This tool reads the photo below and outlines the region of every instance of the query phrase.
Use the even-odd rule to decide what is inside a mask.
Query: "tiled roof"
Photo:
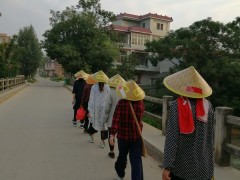
[[[134,27],[128,27],[116,25],[111,25],[110,27],[114,30],[126,32],[136,32],[150,34],[152,33],[150,29],[142,28],[143,27],[138,27],[132,26]]]
[[[173,21],[172,17],[169,17],[165,15],[164,16],[162,15],[155,14],[149,13],[144,15],[140,15],[140,16],[132,14],[125,13],[121,13],[117,15],[117,19],[121,19],[128,18],[139,21],[147,18],[152,18],[164,20],[169,21],[171,21],[169,22]]]
[[[146,33],[151,34],[152,33],[150,29],[147,29],[142,27],[138,27],[132,26],[134,27],[129,27],[129,31],[138,32]]]

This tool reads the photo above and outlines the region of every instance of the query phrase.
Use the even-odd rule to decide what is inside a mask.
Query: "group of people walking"
[[[83,107],[87,113],[85,120],[80,122],[80,127],[84,128],[84,132],[89,134],[89,143],[95,143],[94,137],[98,131],[99,132],[101,141],[99,147],[104,148],[108,142],[110,151],[107,155],[111,158],[115,158],[115,154],[114,150],[115,144],[115,139],[118,138],[118,146],[119,154],[115,164],[116,177],[114,178],[120,180],[124,178],[127,161],[127,157],[128,153],[132,169],[131,176],[133,180],[143,180],[143,171],[141,153],[141,134],[138,132],[137,125],[135,124],[133,112],[131,111],[130,104],[131,103],[139,125],[142,129],[143,126],[141,121],[144,111],[144,105],[143,101],[145,94],[143,90],[132,80],[126,81],[118,74],[109,79],[102,70],[90,75],[81,70],[75,74],[76,80],[73,86],[73,106],[74,112],[73,125],[76,126],[77,122],[76,116],[78,108]]]
[[[115,164],[116,180],[124,179],[128,153],[131,166],[131,180],[143,180],[142,151],[142,140],[141,133],[143,126],[141,119],[144,113],[144,102],[145,92],[132,80],[126,81],[118,74],[109,79],[102,70],[90,75],[81,70],[75,74],[76,80],[73,87],[73,106],[74,112],[73,125],[76,126],[76,113],[79,108],[83,107],[87,113],[85,120],[80,125],[84,130],[84,132],[89,134],[89,142],[94,144],[94,136],[99,131],[101,140],[100,145],[103,149],[106,145],[106,139],[108,141],[110,151],[107,155],[111,158],[115,158],[114,146],[117,141],[118,147],[118,156]],[[214,164],[213,158],[214,144],[214,115],[212,105],[206,98],[212,94],[212,89],[193,66],[166,77],[163,82],[168,89],[179,96],[170,106],[170,108],[164,152],[163,170],[162,177],[163,180],[209,180],[213,178]]]

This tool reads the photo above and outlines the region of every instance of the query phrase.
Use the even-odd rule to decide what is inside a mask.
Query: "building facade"
[[[9,43],[11,39],[11,37],[4,33],[0,33],[0,44],[5,43]]]
[[[46,62],[44,66],[44,71],[46,76],[51,77],[55,77],[53,76],[60,77],[64,77],[64,71],[61,64],[60,64],[55,60],[50,60],[46,61]]]
[[[119,45],[120,49],[121,57],[114,62],[119,65],[123,61],[126,56],[131,54],[137,58],[139,64],[136,68],[137,72],[138,72],[137,77],[137,83],[142,84],[154,84],[157,75],[162,71],[166,71],[166,69],[160,67],[162,62],[158,63],[157,66],[153,66],[151,62],[147,59],[148,53],[144,51],[145,49],[145,43],[149,41],[156,40],[165,37],[168,33],[170,29],[170,23],[174,20],[170,17],[156,14],[149,13],[144,15],[139,15],[141,16],[125,13],[121,13],[117,16],[116,21],[112,22],[112,25],[110,25],[110,30],[115,31],[120,41]],[[168,62],[166,61],[163,67],[169,67],[165,65]]]

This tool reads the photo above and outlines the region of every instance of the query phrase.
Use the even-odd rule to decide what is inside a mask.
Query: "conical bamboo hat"
[[[77,78],[86,78],[88,74],[86,73],[82,70],[79,71],[73,75]]]
[[[93,75],[94,80],[96,80],[98,82],[102,82],[106,83],[109,79],[105,73],[101,70],[99,71],[94,74]]]
[[[175,73],[164,78],[163,82],[166,87],[171,91],[179,95],[192,98],[202,98],[210,96],[212,94],[212,90],[210,86],[208,84],[196,70],[192,65],[191,67]]]
[[[117,87],[118,83],[123,82],[125,82],[125,80],[118,74],[114,76],[109,79],[107,83],[110,87],[115,87],[113,88]]]
[[[132,80],[125,82],[121,82],[117,85],[116,90],[117,95],[121,98],[124,99],[126,99],[132,101],[136,101],[143,100],[145,96],[145,92]]]
[[[90,75],[89,73],[88,75],[85,79],[86,83],[89,84],[93,84],[97,83],[93,77],[93,74]]]

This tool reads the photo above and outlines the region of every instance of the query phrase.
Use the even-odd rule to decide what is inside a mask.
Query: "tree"
[[[137,61],[135,57],[133,56],[135,55],[127,55],[129,56],[125,56],[121,61],[121,63],[116,65],[115,68],[111,69],[111,71],[109,71],[109,73],[110,77],[111,77],[117,74],[121,75],[126,81],[132,79],[134,80],[136,77],[136,75],[137,73],[135,68],[137,64]]]
[[[17,57],[18,53],[17,54],[18,47],[14,42],[14,41],[16,37],[17,36],[13,36],[10,42],[11,43],[6,43],[0,44],[0,78],[10,77],[14,77],[17,75],[19,75],[20,69],[20,65],[19,61]]]
[[[63,12],[57,11],[52,11],[50,12],[52,16],[50,20],[51,29],[44,33],[45,40],[41,43],[50,58],[55,59],[61,64],[66,72],[74,73],[82,69],[88,72],[94,72],[101,70],[108,72],[112,65],[113,60],[118,56],[118,49],[116,45],[112,42],[104,28],[114,16],[113,13],[106,11],[102,10],[100,5],[99,0],[80,0],[77,6],[73,7],[67,7]]]
[[[30,78],[35,74],[40,62],[42,58],[42,52],[36,34],[32,25],[28,26],[30,27],[25,27],[19,31],[18,35],[16,36],[15,43],[16,43],[18,47],[17,49],[16,56],[18,59],[21,65],[20,73],[21,72],[26,77]]]
[[[168,36],[160,40],[147,43],[147,50],[153,54],[150,58],[153,62],[162,61],[165,57],[171,61],[174,57],[178,59],[178,64],[175,64],[175,68],[172,69],[172,72],[184,69],[192,65],[193,65],[210,85],[213,89],[213,96],[210,97],[214,105],[223,105],[233,107],[236,109],[236,113],[240,114],[240,97],[236,91],[240,88],[240,61],[240,52],[239,48],[240,44],[240,30],[239,25],[240,19],[238,18],[234,21],[225,25],[223,23],[212,21],[211,17],[203,20],[195,22],[190,26],[186,28],[181,28],[175,31],[171,31]]]

